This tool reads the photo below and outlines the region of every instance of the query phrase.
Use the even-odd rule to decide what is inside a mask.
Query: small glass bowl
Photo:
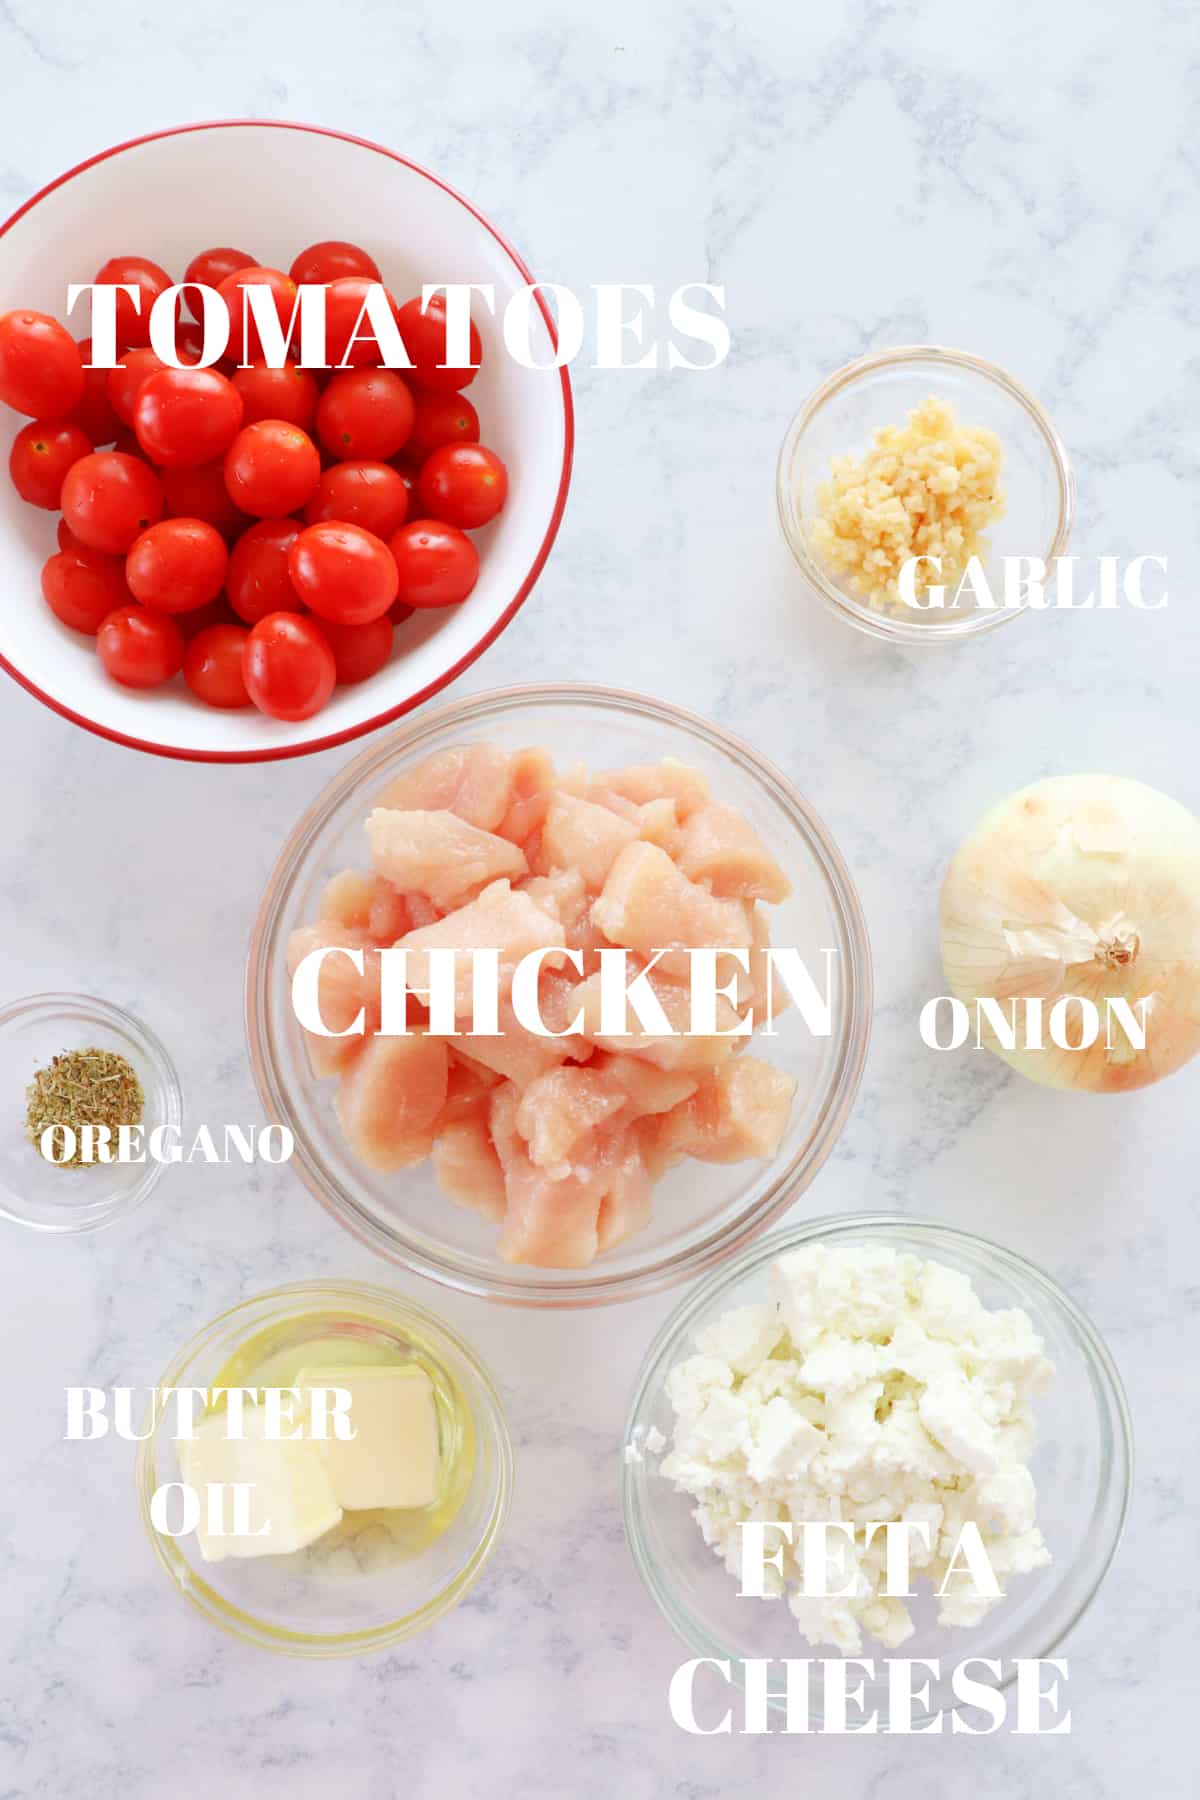
[[[930,346],[904,346],[859,358],[834,372],[806,401],[789,424],[778,458],[776,482],[778,511],[783,533],[808,587],[839,616],[869,635],[914,644],[946,643],[992,630],[1024,609],[1002,607],[1001,558],[1041,556],[1050,570],[1069,542],[1075,509],[1074,481],[1065,448],[1050,418],[1032,395],[1001,368],[961,350]],[[834,456],[865,453],[876,426],[902,424],[911,410],[932,394],[953,404],[960,424],[987,426],[999,436],[1004,452],[1002,479],[1007,501],[1006,515],[987,530],[984,568],[997,603],[995,609],[968,607],[940,610],[908,609],[896,614],[873,607],[821,562],[809,543],[808,531],[816,512],[818,490],[829,477]]]
[[[968,1656],[1004,1660],[1000,1688],[1013,1678],[1012,1658],[1048,1658],[1087,1609],[1114,1558],[1130,1504],[1133,1474],[1132,1424],[1120,1378],[1106,1346],[1084,1314],[1050,1277],[1015,1253],[967,1232],[928,1221],[884,1214],[817,1218],[765,1238],[688,1295],[660,1330],[640,1371],[626,1428],[622,1481],[625,1529],[639,1573],[661,1611],[694,1656],[729,1659],[740,1683],[742,1658],[839,1657],[834,1645],[809,1646],[785,1603],[738,1597],[738,1583],[703,1539],[689,1500],[658,1472],[674,1431],[675,1416],[666,1393],[666,1377],[694,1348],[695,1334],[732,1307],[765,1300],[769,1265],[778,1257],[809,1243],[883,1243],[965,1272],[988,1309],[1020,1307],[1029,1314],[1056,1372],[1034,1404],[1035,1445],[1030,1464],[1037,1489],[1037,1520],[1054,1560],[1048,1567],[1013,1579],[1008,1595],[972,1630],[938,1627],[935,1600],[918,1578],[911,1609],[917,1630],[898,1654],[941,1661],[941,1677],[930,1681],[930,1708],[921,1721],[957,1706],[949,1685],[954,1664]],[[887,1650],[865,1633],[861,1656],[875,1659],[876,1679],[864,1681],[864,1711],[887,1706]],[[667,1442],[659,1451],[646,1443],[653,1430]],[[819,1683],[813,1682],[813,1718],[819,1713]]]
[[[0,1138],[0,1216],[46,1232],[77,1233],[101,1229],[132,1211],[144,1201],[163,1174],[164,1164],[148,1156],[144,1163],[96,1163],[85,1166],[57,1166],[47,1161],[25,1135],[25,1092],[38,1070],[48,1065],[56,1054],[93,1047],[122,1054],[134,1068],[144,1091],[144,1133],[160,1125],[177,1134],[181,1127],[182,1103],[178,1077],[166,1048],[148,1028],[120,1008],[94,997],[64,994],[42,994],[15,1001],[0,1009],[0,1090],[9,1095],[10,1121]]]
[[[265,1331],[294,1325],[313,1335],[346,1337],[348,1345],[375,1338],[406,1353],[417,1352],[435,1374],[435,1391],[457,1394],[461,1402],[460,1450],[474,1455],[457,1509],[441,1534],[419,1552],[392,1555],[378,1512],[330,1552],[328,1538],[291,1555],[204,1562],[193,1534],[173,1539],[154,1528],[149,1507],[158,1486],[181,1480],[173,1436],[174,1408],[160,1411],[154,1430],[138,1447],[136,1477],[140,1514],[156,1556],[178,1590],[204,1617],[247,1643],[308,1659],[351,1656],[388,1647],[424,1629],[457,1604],[477,1581],[500,1539],[509,1512],[513,1476],[512,1446],[499,1397],[479,1357],[453,1330],[417,1304],[385,1289],[360,1283],[292,1283],[242,1302],[207,1325],[175,1357],[157,1385],[210,1387],[234,1353]]]
[[[292,1168],[337,1221],[376,1251],[414,1271],[481,1297],[527,1305],[572,1306],[616,1301],[652,1292],[711,1267],[763,1229],[801,1194],[828,1156],[848,1116],[864,1065],[871,1018],[870,953],[862,911],[848,872],[824,824],[785,776],[741,739],[674,705],[620,690],[567,684],[518,687],[471,696],[421,717],[379,741],[336,775],[292,831],[268,882],[251,937],[246,992],[249,1057],[266,1116],[294,1132]],[[797,1078],[797,1095],[782,1143],[770,1161],[720,1165],[686,1161],[656,1184],[650,1221],[582,1272],[507,1264],[495,1256],[496,1225],[444,1197],[428,1164],[390,1174],[375,1173],[353,1156],[333,1112],[336,1083],[314,1079],[292,1005],[285,950],[292,930],[315,920],[323,887],[341,868],[368,866],[364,818],[387,781],[437,752],[476,742],[547,746],[562,769],[583,758],[591,770],[675,757],[707,775],[714,797],[744,813],[793,882],[792,894],[770,913],[774,944],[798,946],[816,968],[823,947],[836,951],[831,1035],[818,1039],[804,1029],[793,1006],[784,1011],[761,1053]]]

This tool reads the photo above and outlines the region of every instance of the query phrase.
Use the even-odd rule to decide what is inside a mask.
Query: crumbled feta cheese
[[[802,1533],[782,1549],[784,1576],[767,1566],[764,1585],[769,1595],[788,1591],[788,1604],[805,1639],[857,1654],[865,1633],[894,1650],[914,1629],[905,1599],[885,1595],[886,1539],[881,1530],[865,1545],[865,1526],[903,1519],[930,1527],[930,1547],[910,1533],[910,1569],[938,1588],[944,1583],[963,1524],[977,1524],[999,1585],[1051,1560],[1035,1523],[1036,1492],[1026,1461],[1034,1442],[1029,1403],[1052,1373],[1031,1320],[1018,1309],[988,1313],[965,1274],[880,1244],[829,1247],[816,1243],[779,1259],[769,1273],[771,1304],[735,1307],[698,1335],[698,1352],[671,1370],[666,1390],[677,1420],[661,1473],[692,1498],[703,1538],[734,1575],[741,1576],[741,1524],[746,1520],[849,1521],[856,1527],[853,1542],[838,1534],[829,1538],[830,1587],[853,1585],[853,1593],[838,1599],[804,1595]],[[978,1594],[961,1558],[941,1600],[939,1624],[974,1625],[997,1601]]]

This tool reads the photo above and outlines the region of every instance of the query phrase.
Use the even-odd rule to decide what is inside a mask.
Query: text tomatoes
[[[397,310],[397,322],[416,377],[425,387],[439,391],[458,391],[475,379],[482,359],[482,345],[479,333],[472,321],[468,328],[469,365],[448,366],[446,309],[445,300],[433,295],[425,309],[419,297],[409,300]]]
[[[418,481],[418,492],[422,508],[428,514],[465,530],[484,526],[501,511],[507,495],[507,474],[504,462],[490,450],[479,444],[455,444],[444,446],[434,451],[422,467]]]
[[[213,526],[199,519],[178,518],[160,521],[139,536],[128,551],[125,574],[132,595],[144,604],[168,613],[183,613],[212,601],[223,590],[229,554],[223,538]]]
[[[352,685],[370,678],[385,665],[391,654],[394,633],[391,617],[387,614],[366,624],[348,625],[323,619],[321,629],[332,650],[335,662],[338,685]]]
[[[379,285],[363,277],[352,276],[335,280],[327,287],[325,295],[326,363],[335,369],[376,366],[383,359],[373,324],[363,316],[371,287]],[[395,300],[388,290],[382,288],[382,297],[377,293],[371,303],[373,307],[381,307],[395,319],[397,310]]]
[[[373,258],[359,246],[340,240],[328,240],[311,245],[297,255],[289,271],[291,278],[297,285],[330,283],[340,278],[359,277],[375,282],[381,281],[380,270]]]
[[[22,428],[14,439],[9,461],[10,476],[17,493],[30,504],[49,510],[59,510],[63,482],[68,471],[75,462],[92,452],[91,441],[78,425],[66,423],[50,424],[35,422]]]
[[[41,420],[57,420],[68,416],[80,403],[84,390],[84,370],[78,344],[58,321],[41,313],[21,309],[0,315],[0,400],[15,410]]]
[[[316,414],[319,390],[314,374],[289,361],[276,370],[260,362],[234,371],[232,382],[243,402],[243,423],[249,424],[268,419],[284,421],[309,430]]]
[[[149,458],[162,467],[196,468],[222,455],[234,440],[242,424],[243,400],[231,382],[214,369],[164,369],[147,377],[138,390],[134,406],[133,423],[140,444]]]
[[[316,489],[321,475],[320,457],[315,445],[303,430],[286,422],[266,420],[242,428],[224,457],[225,480],[230,497],[241,510],[257,517],[278,517],[302,508]]]
[[[154,303],[172,284],[170,274],[159,265],[145,258],[134,256],[117,256],[106,262],[94,277],[95,284],[133,288],[133,295],[118,291],[115,296],[116,328],[117,345],[119,349],[147,345],[150,340],[150,315]]]
[[[314,715],[327,701],[336,681],[336,666],[333,651],[318,625],[306,618],[287,612],[268,615],[251,629],[243,653],[243,676],[249,697],[259,710],[279,720],[298,721]]]
[[[49,558],[43,568],[41,584],[44,599],[60,621],[74,630],[94,636],[105,618],[117,608],[130,602],[123,561],[80,546],[64,549]]]
[[[292,585],[288,569],[288,552],[302,529],[294,519],[263,519],[250,526],[235,543],[230,554],[226,578],[226,592],[233,611],[247,624],[254,625],[270,613],[300,609],[302,604]]]
[[[257,323],[245,290],[252,289],[265,290],[268,297],[259,301],[268,321],[273,310],[285,343],[289,339],[293,310],[297,297],[296,284],[282,271],[253,264],[229,274],[216,289],[230,312],[229,357],[239,365],[247,365],[264,358],[264,346]]]
[[[388,542],[397,571],[398,582],[397,597],[405,605],[419,609],[457,604],[466,598],[475,586],[479,569],[479,557],[475,545],[458,528],[430,519],[417,519],[403,526]]]
[[[154,471],[139,458],[113,450],[83,456],[69,468],[62,486],[61,507],[68,526],[83,544],[115,556],[125,554],[136,537],[162,516],[164,501],[162,485]]]
[[[138,605],[127,605],[112,612],[102,621],[97,634],[97,652],[107,673],[120,684],[139,689],[156,687],[171,679],[181,668],[184,652],[184,639],[174,618]]]
[[[192,637],[186,648],[183,665],[184,678],[189,688],[207,705],[224,710],[231,710],[248,706],[250,702],[243,673],[244,654],[249,632],[242,626],[218,623],[208,627]]]
[[[397,596],[397,569],[387,545],[371,533],[353,525],[325,522],[305,527],[288,552],[288,569],[293,587],[306,606],[320,617],[347,624],[364,624],[386,613]]]
[[[407,442],[413,423],[414,405],[411,393],[399,375],[387,369],[355,369],[336,374],[322,392],[317,409],[317,433],[324,448],[334,457],[385,461],[399,451]]]
[[[400,474],[385,462],[362,460],[341,462],[323,472],[318,489],[306,505],[305,516],[309,523],[338,521],[357,525],[386,541],[406,519],[408,508],[408,489]]]

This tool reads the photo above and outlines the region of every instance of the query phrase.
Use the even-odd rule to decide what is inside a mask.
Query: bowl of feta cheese
[[[1096,1329],[1047,1274],[1008,1249],[947,1225],[890,1214],[814,1219],[763,1239],[691,1293],[662,1328],[640,1372],[625,1435],[622,1485],[626,1531],[640,1575],[693,1657],[718,1659],[744,1686],[746,1663],[770,1662],[767,1707],[785,1707],[784,1662],[856,1659],[852,1679],[864,1717],[889,1697],[889,1658],[931,1659],[938,1667],[914,1695],[913,1720],[959,1709],[967,1688],[954,1680],[956,1665],[972,1658],[971,1678],[999,1690],[1015,1678],[1017,1660],[1051,1657],[1093,1598],[1117,1549],[1132,1492],[1132,1433],[1120,1376]],[[809,1683],[808,1716],[820,1720],[823,1700]]]

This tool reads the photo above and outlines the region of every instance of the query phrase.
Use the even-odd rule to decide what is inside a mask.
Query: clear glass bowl
[[[794,1201],[826,1159],[849,1113],[865,1060],[871,1013],[870,957],[863,915],[849,875],[823,824],[782,774],[741,740],[681,709],[643,696],[593,686],[518,687],[463,699],[389,734],[337,775],[291,833],[269,880],[252,935],[247,976],[247,1027],[252,1068],[267,1116],[295,1133],[292,1167],[337,1221],[382,1255],[463,1291],[509,1302],[563,1306],[622,1299],[666,1286],[721,1261]],[[322,887],[339,868],[367,865],[364,821],[374,796],[390,777],[441,749],[476,741],[547,746],[561,766],[583,757],[591,770],[673,756],[706,772],[716,797],[746,814],[795,884],[790,900],[771,911],[774,941],[813,957],[824,946],[837,951],[832,1035],[816,1040],[789,1007],[762,1053],[798,1077],[797,1097],[781,1148],[769,1163],[682,1164],[656,1186],[651,1223],[584,1272],[503,1264],[493,1253],[497,1227],[443,1197],[428,1166],[380,1176],[358,1163],[344,1142],[333,1111],[334,1083],[313,1078],[290,1001],[285,952],[290,931],[315,917]]]
[[[768,1267],[777,1256],[811,1243],[881,1242],[966,1272],[989,1309],[1020,1307],[1029,1314],[1056,1369],[1047,1390],[1035,1403],[1036,1446],[1030,1464],[1037,1488],[1038,1522],[1054,1560],[1048,1567],[1013,1579],[1007,1596],[972,1630],[938,1627],[935,1603],[926,1586],[911,1607],[917,1629],[899,1654],[941,1660],[942,1680],[930,1680],[931,1713],[955,1707],[948,1680],[955,1664],[968,1656],[1004,1660],[1002,1687],[1012,1678],[1011,1658],[1049,1658],[1092,1601],[1116,1552],[1130,1503],[1133,1471],[1132,1424],[1119,1375],[1102,1340],[1079,1308],[1049,1276],[1015,1253],[965,1231],[902,1216],[865,1214],[816,1219],[766,1237],[687,1296],[660,1330],[640,1371],[626,1428],[622,1481],[625,1528],[639,1573],[660,1609],[694,1656],[732,1659],[735,1678],[743,1658],[837,1657],[834,1646],[809,1647],[785,1604],[738,1597],[737,1582],[703,1541],[690,1501],[658,1472],[662,1454],[646,1444],[653,1429],[670,1443],[675,1417],[664,1387],[668,1372],[694,1350],[694,1334],[732,1307],[766,1299]],[[887,1707],[887,1651],[865,1635],[862,1656],[876,1659],[876,1681],[865,1681],[864,1710]],[[813,1684],[813,1717],[817,1717],[819,1685]]]
[[[783,533],[808,587],[839,616],[869,635],[916,644],[953,642],[992,629],[1017,616],[1019,609],[905,610],[899,615],[873,608],[821,562],[807,539],[820,487],[828,478],[833,457],[866,452],[875,427],[902,424],[910,411],[931,395],[951,402],[962,425],[984,425],[998,434],[1004,449],[1003,483],[1007,499],[1006,515],[988,530],[984,567],[997,600],[1002,595],[1001,560],[1004,556],[1043,557],[1048,567],[1066,551],[1075,512],[1074,482],[1064,445],[1049,417],[1031,394],[1001,368],[963,351],[931,346],[905,346],[862,357],[836,371],[806,400],[789,425],[777,460],[777,505]]]
[[[141,1518],[158,1559],[179,1591],[212,1623],[257,1646],[307,1658],[350,1656],[386,1647],[421,1631],[458,1603],[478,1579],[501,1537],[510,1506],[513,1474],[512,1448],[499,1397],[479,1357],[456,1333],[423,1308],[385,1289],[359,1283],[294,1283],[242,1302],[207,1325],[177,1354],[157,1385],[210,1387],[233,1355],[264,1331],[297,1327],[297,1336],[342,1336],[355,1347],[367,1339],[420,1357],[433,1374],[444,1438],[453,1431],[463,1479],[457,1510],[441,1535],[421,1551],[407,1555],[388,1533],[385,1514],[347,1515],[335,1534],[291,1555],[204,1562],[193,1536],[174,1538],[160,1534],[151,1521],[150,1502],[159,1485],[180,1480],[171,1409],[161,1414],[153,1433],[138,1445],[136,1481]]]
[[[0,1086],[9,1097],[11,1108],[6,1129],[0,1136],[0,1215],[46,1232],[80,1233],[105,1227],[139,1207],[160,1179],[165,1165],[148,1157],[144,1163],[96,1163],[86,1166],[54,1166],[25,1136],[25,1092],[37,1071],[63,1052],[95,1048],[121,1053],[133,1067],[143,1087],[145,1132],[161,1125],[178,1134],[182,1110],[180,1086],[171,1058],[158,1038],[134,1017],[106,1001],[82,995],[42,994],[15,1001],[0,1009]]]

